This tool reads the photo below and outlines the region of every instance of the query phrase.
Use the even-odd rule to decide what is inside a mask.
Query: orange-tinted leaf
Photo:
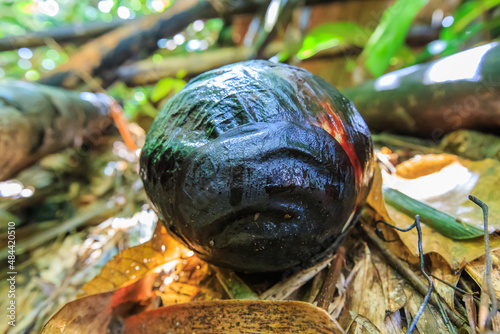
[[[106,333],[110,320],[115,316],[123,317],[128,315],[132,309],[135,312],[146,310],[153,300],[154,294],[152,290],[154,280],[156,275],[150,274],[132,284],[117,290],[84,297],[68,303],[52,317],[42,330],[41,334],[59,334],[64,332],[65,334]]]
[[[153,238],[149,241],[138,246],[123,250],[112,259],[105,264],[100,273],[83,287],[84,295],[89,295],[117,289],[126,285],[142,277],[152,269],[178,259],[188,251],[170,236],[169,236],[161,222],[158,222]]]
[[[146,312],[125,319],[125,334],[135,334],[146,333],[150,334],[161,333],[295,333],[343,333],[337,323],[323,310],[308,303],[292,301],[264,301],[242,300],[219,300],[221,301],[194,302],[169,306]]]
[[[374,213],[373,221],[383,220],[393,225],[395,224],[388,212],[383,198],[382,185],[383,180],[380,168],[377,166],[375,169],[372,186],[367,199],[367,204],[373,209]],[[382,230],[386,239],[394,242],[387,242],[386,245],[390,251],[397,255],[404,260],[410,263],[415,264],[419,263],[418,255],[408,249],[400,240],[396,230],[380,223],[377,227]]]
[[[383,196],[382,187],[383,181],[381,172],[380,168],[376,165],[371,188],[369,194],[367,198],[367,203],[378,215],[377,219],[381,219],[391,223],[391,219],[389,214],[387,211]]]
[[[163,292],[157,292],[158,296],[162,299],[162,305],[170,305],[177,304],[186,303],[192,300],[193,296],[197,293],[198,289],[193,286],[187,284],[188,288],[182,287],[180,291],[175,290],[174,284],[170,284]]]
[[[182,283],[176,283],[174,282],[165,287],[163,291],[157,293],[161,299],[164,306],[168,305],[179,304],[189,302],[194,299],[201,300],[216,300],[222,298],[222,294],[208,288]]]
[[[449,154],[430,154],[425,156],[418,156],[418,158],[414,158],[404,162],[398,165],[396,169],[398,176],[408,179],[413,179],[430,174],[438,172],[445,167],[453,163],[454,162],[458,162],[459,158],[457,156]]]

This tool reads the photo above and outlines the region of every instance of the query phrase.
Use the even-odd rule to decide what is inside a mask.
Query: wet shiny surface
[[[192,80],[182,91],[169,100],[154,122],[141,155],[141,174],[147,192],[170,231],[202,258],[216,264],[244,271],[279,271],[298,265],[322,251],[345,234],[343,230],[350,217],[363,203],[368,191],[372,173],[372,146],[369,132],[364,122],[349,101],[330,85],[306,71],[295,67],[263,61],[251,61],[231,65],[205,73]]]

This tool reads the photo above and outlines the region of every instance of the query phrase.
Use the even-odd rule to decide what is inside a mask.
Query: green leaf
[[[339,45],[349,44],[361,47],[365,46],[372,31],[352,22],[338,22],[323,24],[312,29],[305,38],[301,49],[297,55],[299,59],[306,59],[319,52]]]
[[[394,4],[387,9],[384,13],[379,24],[369,40],[361,55],[362,59],[366,59],[365,64],[368,70],[376,77],[382,75],[390,64],[391,59],[403,45],[408,30],[413,20],[422,7],[427,4],[428,0],[397,0]]]
[[[482,32],[498,28],[500,27],[500,17],[499,17],[483,22],[478,22],[469,26],[464,31],[457,35],[454,39],[446,40],[439,39],[429,43],[421,53],[417,55],[416,60],[413,64],[420,63],[427,61],[434,56],[438,55],[442,57],[448,56],[454,54],[463,50],[464,44],[466,42],[473,37]]]
[[[184,80],[175,78],[166,78],[159,81],[155,86],[151,94],[151,99],[153,102],[157,102],[168,94],[172,91],[176,93],[184,87],[186,83]]]
[[[459,240],[475,238],[484,235],[484,231],[472,225],[466,223],[459,219],[433,208],[426,204],[410,197],[394,189],[388,188],[384,188],[383,191],[384,198],[387,204],[411,217],[419,214],[423,223],[443,235],[449,238]]]
[[[471,1],[463,3],[457,10],[453,16],[454,20],[453,24],[447,27],[442,30],[440,35],[440,39],[450,41],[459,38],[463,38],[463,31],[472,21],[480,16],[484,12],[500,4],[500,0],[479,0],[475,1]]]
[[[223,268],[217,267],[212,267],[216,273],[217,278],[231,299],[259,300],[259,298],[255,292],[240,278],[231,270]]]

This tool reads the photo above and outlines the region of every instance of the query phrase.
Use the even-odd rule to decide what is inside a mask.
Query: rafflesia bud
[[[214,264],[246,272],[280,271],[306,263],[311,259],[335,248],[353,225],[369,191],[373,169],[372,141],[367,126],[350,101],[324,80],[301,68],[259,60],[233,64],[207,72],[193,79],[178,93],[169,100],[156,118],[148,134],[140,159],[141,175],[147,192],[169,232],[203,259]]]

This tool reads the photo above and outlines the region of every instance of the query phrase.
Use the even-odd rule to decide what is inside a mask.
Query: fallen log
[[[459,129],[471,129],[496,133],[500,133],[500,44],[497,42],[484,45],[449,56],[429,63],[417,65],[386,74],[377,79],[342,91],[351,100],[362,115],[373,132],[386,131],[401,134],[423,136],[438,141],[447,133]]]
[[[2,81],[0,85],[0,181],[13,176],[22,169],[32,164],[44,156],[61,150],[72,145],[79,145],[86,141],[93,145],[99,144],[102,139],[102,131],[107,128],[113,123],[109,115],[109,110],[113,102],[110,98],[103,94],[80,93],[19,81]]]

